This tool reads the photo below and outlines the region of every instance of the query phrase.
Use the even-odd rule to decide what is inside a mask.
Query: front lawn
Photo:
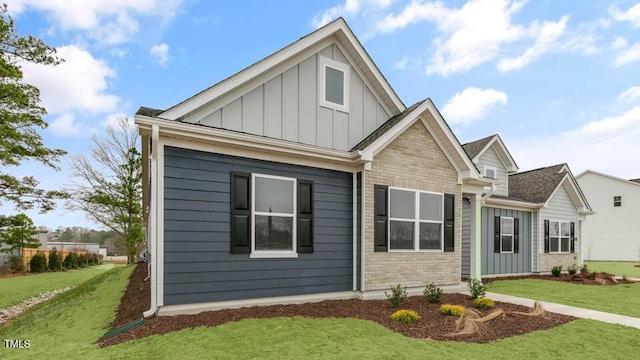
[[[25,276],[17,276],[6,278],[0,278],[0,287],[1,291],[0,302],[0,310],[20,303],[30,297],[35,296],[43,292],[75,286],[112,268],[114,264],[105,264],[83,269],[37,274]]]
[[[601,311],[636,317],[640,317],[640,283],[612,285],[611,286],[574,284],[566,282],[532,279],[522,279],[518,280],[496,280],[486,285],[488,291],[550,302],[558,303],[577,307]]]
[[[195,328],[141,339],[102,349],[95,346],[95,341],[108,330],[133,267],[125,267],[109,271],[46,303],[36,306],[0,330],[0,339],[30,339],[30,349],[10,349],[0,346],[0,359],[51,358],[129,359],[134,358],[171,359],[186,358],[267,358],[288,359],[311,358],[392,358],[396,359],[433,358],[459,359],[471,358],[513,359],[514,354],[527,359],[581,359],[588,358],[627,359],[637,355],[637,340],[640,336],[640,330],[588,320],[579,320],[548,330],[540,331],[487,344],[477,344],[423,340],[406,337],[372,322],[352,319],[317,319],[295,318],[250,319],[229,323],[212,328]]]
[[[640,263],[636,262],[616,262],[594,261],[585,262],[588,266],[590,271],[605,272],[614,274],[621,277],[625,275],[630,278],[640,278],[640,268],[633,265],[639,265]]]

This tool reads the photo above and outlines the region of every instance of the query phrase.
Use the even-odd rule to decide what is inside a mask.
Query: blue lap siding
[[[165,147],[164,183],[164,305],[170,305],[306,294],[353,290],[353,203],[353,174],[329,170],[196,151],[170,147]],[[248,254],[230,254],[230,171],[283,176],[313,181],[314,203],[314,252],[299,254],[298,258],[280,259],[251,259]]]

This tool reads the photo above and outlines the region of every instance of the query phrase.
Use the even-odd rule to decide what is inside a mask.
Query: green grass
[[[570,284],[572,283],[533,279],[522,279],[520,280],[501,280],[492,282],[486,285],[488,291],[556,303],[635,317],[640,317],[640,283],[609,286]]]
[[[622,276],[625,275],[630,278],[640,278],[640,267],[634,267],[640,263],[636,262],[620,262],[590,261],[586,262],[588,266],[590,271],[594,271],[612,273],[618,276]]]
[[[637,340],[640,336],[640,330],[588,320],[579,320],[545,331],[540,331],[487,344],[474,344],[421,340],[406,337],[372,322],[352,319],[314,319],[298,318],[248,319],[211,328],[195,328],[141,339],[102,349],[93,344],[106,330],[113,318],[132,266],[109,271],[46,303],[35,307],[8,326],[0,330],[0,339],[30,339],[30,349],[5,349],[0,343],[0,359],[49,358],[127,359],[131,358],[162,359],[196,358],[219,359],[235,358],[242,359],[252,358],[297,359],[301,358],[344,359],[356,358],[361,359],[472,358],[513,359],[514,354],[526,359],[547,359],[551,358],[574,359],[594,358],[627,359],[637,355]]]
[[[0,299],[0,310],[20,303],[30,297],[48,291],[75,286],[112,268],[112,264],[107,264],[79,270],[73,270],[62,272],[45,273],[25,276],[19,276],[0,279],[0,289],[2,289]]]

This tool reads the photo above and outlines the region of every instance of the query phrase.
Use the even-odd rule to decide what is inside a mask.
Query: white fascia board
[[[543,207],[547,207],[549,202],[557,192],[560,187],[563,187],[565,183],[567,184],[569,189],[568,194],[573,203],[577,210],[582,208],[589,209],[588,203],[581,193],[577,188],[573,182],[569,173],[567,173],[554,190],[551,194],[546,200]]]
[[[576,179],[580,178],[590,173],[594,175],[595,175],[618,181],[636,186],[640,186],[640,183],[639,183],[622,178],[611,175],[588,169],[575,176]]]
[[[232,145],[252,148],[263,151],[269,151],[324,161],[348,167],[352,167],[360,163],[360,157],[358,153],[327,149],[288,141],[209,127],[183,123],[170,120],[166,120],[136,115],[135,122],[141,129],[150,129],[153,124],[157,124],[160,128],[160,136],[191,140],[194,148],[200,148],[197,143],[210,143],[218,145]]]
[[[486,199],[484,206],[496,208],[506,208],[516,210],[520,210],[531,211],[536,210],[542,208],[545,204],[538,203],[523,202],[505,199],[500,199],[490,197]]]
[[[479,158],[490,148],[495,145],[496,154],[508,172],[517,172],[518,168],[516,163],[514,159],[499,136],[500,135],[494,135],[492,139],[485,146],[473,159],[473,163],[477,164],[479,162]]]

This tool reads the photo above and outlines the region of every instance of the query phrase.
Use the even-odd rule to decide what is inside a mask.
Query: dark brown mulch
[[[110,326],[111,329],[116,328],[142,318],[142,313],[150,309],[150,280],[144,281],[147,276],[147,265],[143,262],[139,262],[130,276],[128,284],[119,306],[117,310],[116,317]]]
[[[514,276],[490,278],[483,278],[483,283],[486,284],[499,280],[504,280],[535,279],[557,281],[567,282],[576,284],[591,285],[606,285],[629,284],[634,283],[634,281],[626,279],[616,279],[614,274],[602,272],[591,272],[587,273],[578,273],[573,275],[565,274],[561,274],[558,278],[551,275],[534,275]]]
[[[407,336],[423,339],[484,343],[504,338],[550,328],[576,319],[572,317],[548,312],[540,316],[529,316],[514,314],[514,311],[529,312],[529,308],[512,304],[497,302],[495,308],[504,310],[506,315],[486,323],[486,331],[477,334],[462,336],[451,336],[455,329],[456,318],[439,313],[440,304],[429,304],[422,295],[409,298],[402,308],[416,311],[422,317],[419,322],[409,325],[393,321],[389,317],[395,311],[386,300],[330,300],[314,303],[253,307],[203,312],[195,315],[185,315],[153,317],[143,324],[113,337],[99,339],[98,344],[103,347],[153,335],[166,333],[187,328],[206,326],[215,326],[234,321],[250,318],[290,317],[297,316],[312,318],[352,318],[373,321]],[[142,299],[143,295],[133,293],[145,287],[135,283],[141,281],[139,274],[139,264],[123,298],[114,324],[126,324],[140,317],[141,312],[149,309],[138,304]],[[471,297],[460,294],[443,294],[441,302],[471,307]],[[136,307],[136,314],[128,307]],[[491,310],[481,312],[487,315]]]

